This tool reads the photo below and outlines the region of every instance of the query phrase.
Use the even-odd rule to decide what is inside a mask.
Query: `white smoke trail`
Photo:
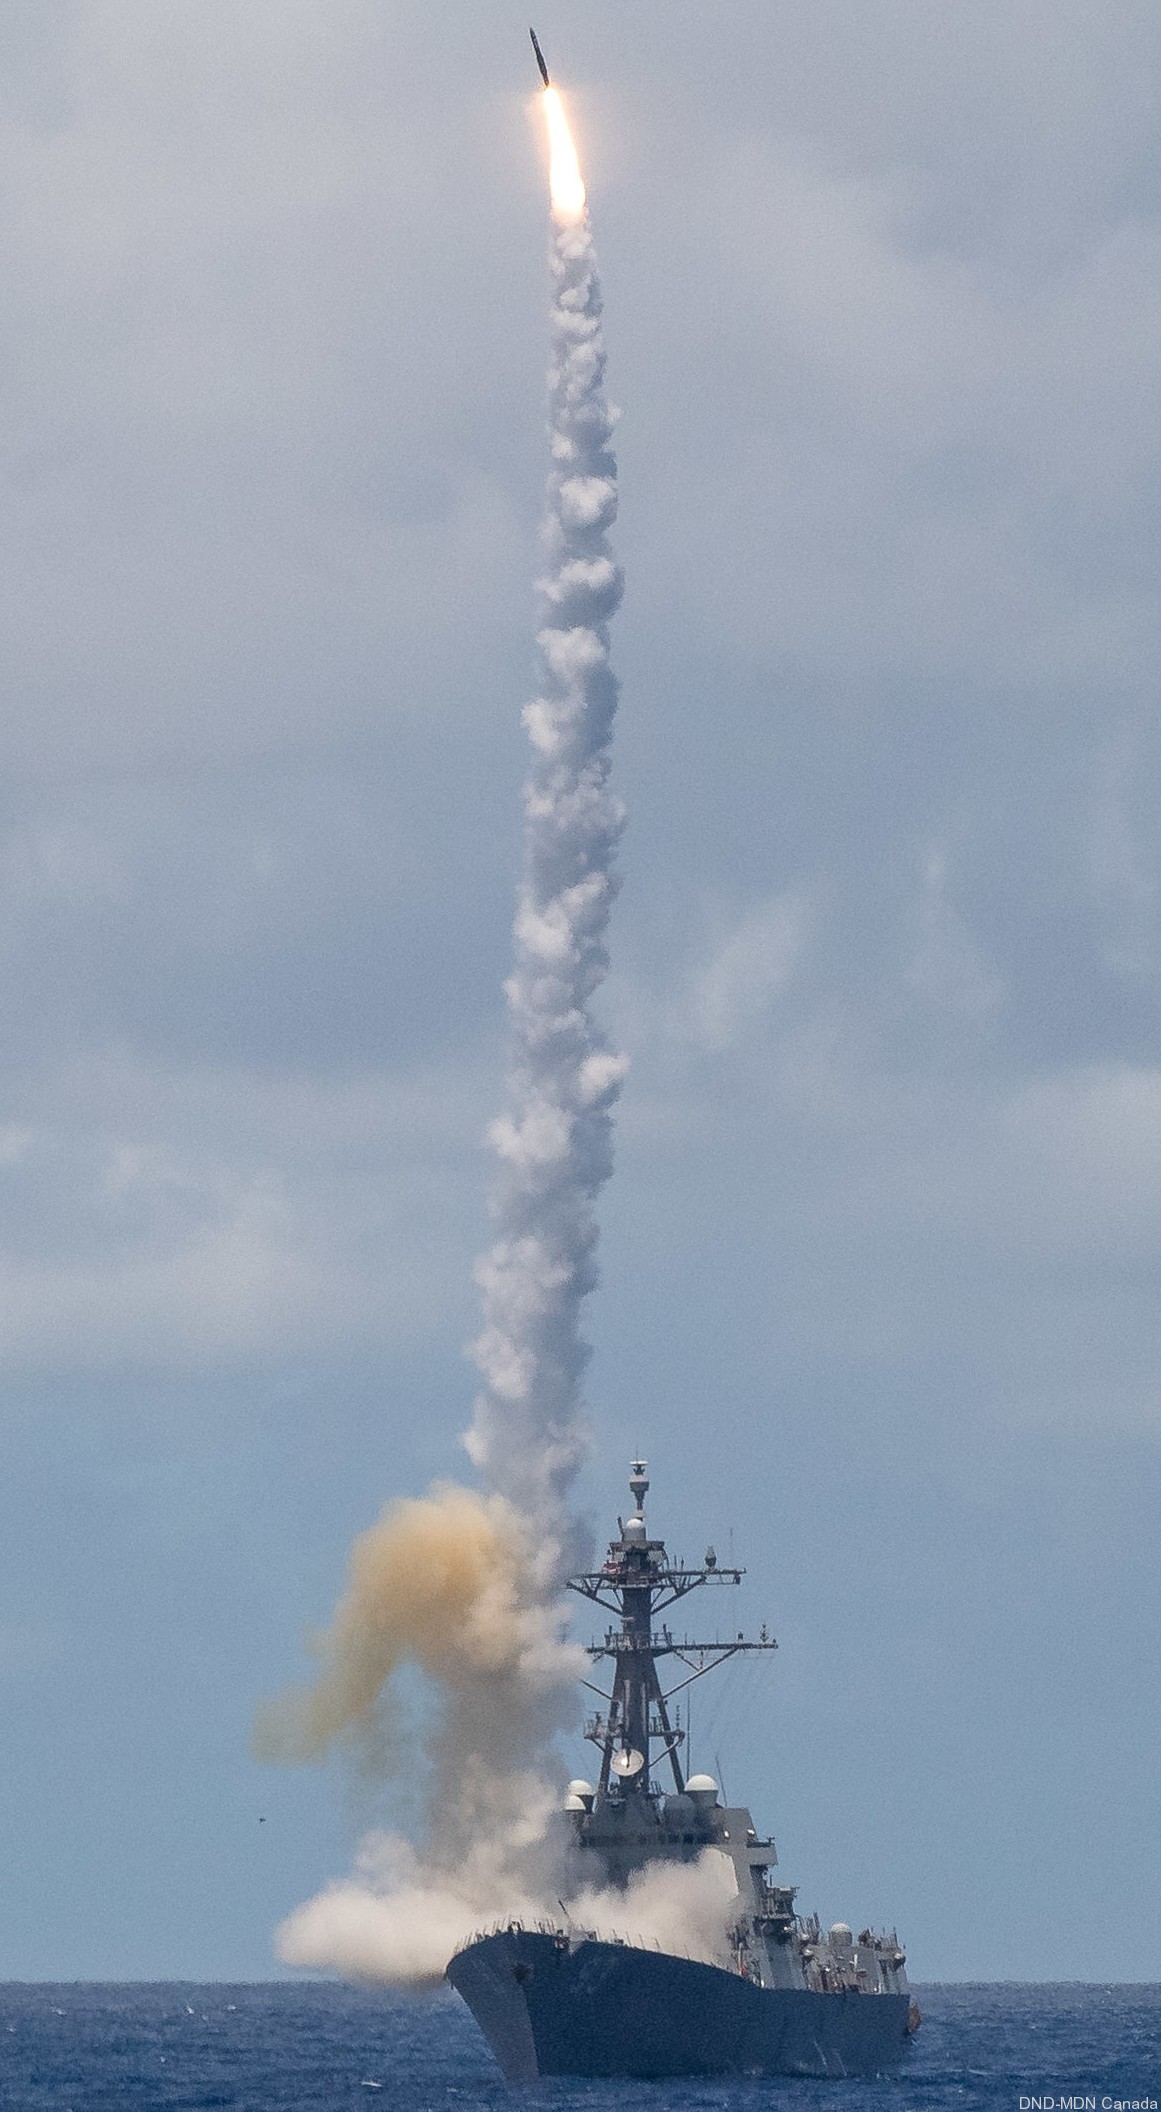
[[[589,1352],[580,1332],[581,1303],[595,1282],[595,1198],[611,1169],[611,1113],[626,1066],[601,1035],[590,1006],[607,967],[605,935],[616,884],[612,866],[623,814],[608,785],[617,686],[609,665],[608,624],[622,593],[606,535],[617,511],[611,413],[605,399],[600,293],[583,189],[559,99],[544,97],[553,143],[551,457],[539,634],[541,692],[523,713],[534,757],[524,794],[525,856],[515,926],[515,969],[506,986],[511,1025],[508,1109],[490,1131],[500,1168],[493,1202],[500,1236],[478,1266],[485,1320],[474,1354],[485,1381],[465,1444],[485,1483],[486,1496],[442,1487],[421,1502],[396,1505],[354,1545],[348,1589],[316,1651],[322,1662],[317,1682],[266,1709],[258,1725],[258,1749],[271,1757],[307,1759],[364,1734],[397,1665],[419,1664],[439,1697],[429,1748],[428,1836],[421,1855],[392,1837],[366,1842],[357,1873],[302,1906],[278,1932],[285,1960],[411,1983],[439,1976],[457,1942],[484,1922],[551,1908],[564,1877],[547,1829],[554,1735],[574,1718],[583,1653],[563,1641],[559,1599],[565,1566],[579,1551],[566,1500],[585,1449],[579,1390]]]
[[[466,1444],[488,1487],[507,1498],[553,1545],[544,1566],[550,1572],[567,1538],[566,1492],[586,1449],[578,1394],[589,1352],[579,1328],[582,1301],[595,1283],[595,1196],[611,1171],[611,1111],[627,1066],[608,1046],[594,1019],[590,1002],[607,969],[606,930],[616,886],[612,862],[624,815],[608,784],[617,684],[610,667],[608,625],[623,591],[606,533],[616,515],[616,468],[610,445],[614,417],[605,400],[600,290],[589,220],[580,212],[554,211],[551,258],[554,285],[550,403],[552,460],[546,533],[548,566],[541,590],[541,693],[523,712],[535,759],[525,789],[525,863],[515,927],[515,969],[506,986],[513,1037],[508,1111],[490,1131],[501,1164],[494,1202],[500,1237],[476,1270],[483,1293],[484,1327],[474,1351],[484,1382]]]

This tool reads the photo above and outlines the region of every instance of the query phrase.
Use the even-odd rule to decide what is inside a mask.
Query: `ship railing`
[[[669,1950],[658,1939],[624,1934],[615,1930],[599,1931],[570,1924],[566,1927],[547,1919],[528,1921],[514,1917],[496,1919],[472,1932],[455,1946],[452,1956],[457,1956],[478,1942],[499,1935],[532,1933],[567,1939],[571,1945],[586,1942],[600,1942],[621,1947],[655,1951],[660,1955],[684,1958],[691,1962],[700,1962],[687,1948]]]

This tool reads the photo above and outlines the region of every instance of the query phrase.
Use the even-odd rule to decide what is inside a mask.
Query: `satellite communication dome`
[[[596,1791],[593,1785],[583,1778],[575,1778],[569,1782],[567,1790],[567,1797],[579,1799],[586,1809],[591,1809],[596,1796]]]
[[[695,1774],[686,1781],[686,1793],[699,1802],[706,1800],[717,1801],[718,1786],[714,1778],[706,1774]]]
[[[585,1813],[589,1808],[585,1801],[578,1795],[570,1793],[565,1798],[563,1809],[569,1813]]]
[[[625,1522],[623,1532],[623,1540],[626,1545],[637,1547],[643,1547],[646,1543],[646,1527],[644,1518],[638,1515],[634,1515]]]

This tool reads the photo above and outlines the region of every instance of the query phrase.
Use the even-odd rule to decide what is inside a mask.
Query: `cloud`
[[[499,457],[448,449],[448,431],[501,351],[486,315],[476,335],[479,377],[459,369],[431,304],[450,298],[424,228],[457,221],[436,202],[453,178],[451,110],[432,132],[377,10],[342,0],[323,17],[301,7],[116,9],[92,0],[45,37],[39,63],[49,105],[0,112],[7,195],[0,557],[9,584],[0,647],[9,696],[2,750],[8,769],[44,775],[268,754],[273,746],[362,731],[439,693],[454,713],[466,641],[504,637],[504,602],[524,584],[531,537],[516,524]],[[427,601],[431,579],[454,568],[462,587],[442,622]],[[465,269],[457,291],[460,315],[488,299]]]
[[[1143,470],[1161,441],[1156,404],[1144,400],[1161,330],[1157,266],[1161,229],[1156,198],[1111,194],[1092,139],[1082,199],[1074,181],[1052,194],[1052,143],[1041,138],[1034,212],[1010,170],[987,163],[989,120],[1017,153],[1004,90],[990,77],[977,115],[975,167],[929,132],[908,155],[880,115],[850,133],[817,103],[832,62],[812,82],[813,121],[711,123],[692,106],[680,158],[667,159],[668,125],[644,142],[637,177],[679,194],[683,273],[695,271],[700,295],[681,316],[673,401],[650,405],[650,430],[668,441],[643,455],[649,495],[648,577],[634,565],[634,593],[661,597],[670,624],[684,605],[712,608],[736,655],[772,671],[772,688],[817,671],[828,703],[881,714],[897,682],[985,686],[988,699],[1032,688],[1075,716],[1149,678],[1155,665],[1156,588],[1136,560],[1151,538]],[[904,77],[912,85],[939,56],[915,51]],[[970,185],[974,225],[955,224]],[[1071,118],[1076,83],[1057,79]],[[653,267],[643,244],[633,262],[648,275]]]
[[[675,1032],[689,1036],[711,1052],[722,1053],[760,1028],[799,965],[818,912],[809,890],[800,888],[751,904],[732,919],[719,912],[713,919],[720,927],[706,958],[691,973],[674,1022]]]
[[[1149,841],[1148,790],[1152,780],[1151,744],[1140,715],[1117,724],[1103,741],[1095,769],[1089,825],[1088,866],[1093,891],[1107,918],[1106,957],[1114,972],[1156,984],[1158,966],[1156,907],[1158,887],[1158,847]]]
[[[453,1194],[468,1225],[476,1094],[470,1072],[326,1079],[224,1071],[174,1072],[111,1056],[64,1064],[44,1075],[7,1082],[8,1100],[28,1117],[7,1123],[1,1173],[4,1214],[0,1246],[0,1367],[12,1372],[214,1371],[254,1359],[351,1352],[375,1354],[419,1340],[445,1316],[468,1272],[467,1234],[448,1227],[447,1204]]]
[[[980,949],[949,897],[948,856],[941,848],[931,847],[924,862],[922,893],[918,919],[918,943],[904,978],[934,1012],[948,1015],[962,1026],[986,1022],[1003,1002],[1006,987]]]

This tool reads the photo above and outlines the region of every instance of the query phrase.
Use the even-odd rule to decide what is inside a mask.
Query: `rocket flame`
[[[582,217],[586,202],[585,186],[579,169],[578,157],[558,90],[550,86],[542,93],[550,147],[550,190],[553,215],[561,222],[574,223]]]

